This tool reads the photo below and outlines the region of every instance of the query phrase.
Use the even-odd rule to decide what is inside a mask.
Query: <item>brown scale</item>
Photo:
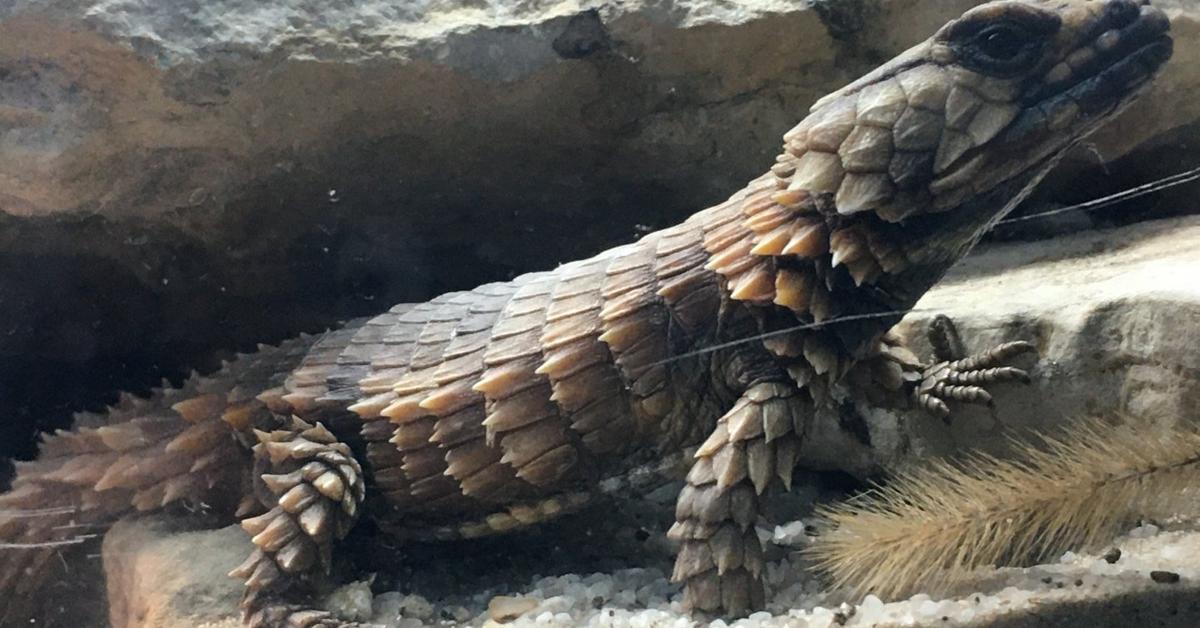
[[[424,511],[464,508],[470,503],[463,499],[458,483],[445,473],[447,469],[444,453],[430,438],[436,426],[437,415],[421,405],[428,395],[439,388],[434,374],[442,364],[444,353],[454,336],[455,329],[478,297],[468,291],[445,295],[436,300],[439,307],[431,312],[417,340],[416,347],[410,359],[410,369],[394,384],[393,389],[398,399],[380,412],[393,423],[395,430],[390,442],[403,454],[403,472],[410,483],[409,492],[414,501],[413,508]]]
[[[627,450],[635,444],[628,436],[635,427],[629,412],[629,401],[620,372],[607,345],[598,338],[603,328],[600,313],[603,300],[602,289],[610,262],[629,252],[629,247],[611,251],[574,267],[564,267],[561,281],[555,288],[554,299],[547,314],[547,321],[541,340],[545,359],[537,371],[549,377],[554,392],[551,399],[558,405],[561,414],[569,420],[571,433],[577,436],[586,451],[592,455],[604,455]],[[550,448],[544,456],[553,464],[556,457],[564,461],[573,461],[578,454],[573,444],[559,443],[557,452]]]
[[[483,460],[483,464],[499,464],[500,452],[496,449],[486,447],[484,426],[486,398],[474,386],[485,369],[484,359],[495,323],[518,288],[517,283],[489,285],[475,291],[478,298],[456,328],[453,339],[446,347],[443,362],[433,376],[439,388],[422,401],[422,407],[437,415],[438,419],[429,437],[438,447],[447,463],[445,474],[456,481],[464,495],[486,501],[499,501],[512,499],[522,494],[525,487],[510,469],[497,467],[501,473],[497,481],[481,485],[468,481],[470,476],[464,472],[464,460]],[[473,472],[479,467],[468,464]]]
[[[837,273],[844,272],[858,286],[872,283],[884,273],[897,273],[908,265],[901,249],[888,234],[891,228],[869,215],[831,218],[818,208],[820,200],[804,190],[791,189],[786,177],[794,176],[791,164],[782,157],[772,175],[776,182],[774,186],[764,185],[765,177],[752,186],[740,204],[742,220],[730,222],[718,219],[711,222],[706,231],[705,246],[713,256],[708,267],[724,276],[731,298],[759,305],[774,303],[795,312],[802,321],[809,317],[817,323],[839,315],[834,296]],[[779,355],[794,356],[797,348],[784,337],[770,343],[772,350]]]
[[[365,422],[360,430],[367,442],[368,455],[375,470],[374,479],[397,507],[405,509],[415,507],[423,501],[412,494],[413,477],[404,469],[405,455],[391,441],[396,435],[396,426],[384,411],[393,410],[399,396],[394,390],[395,386],[411,374],[412,359],[423,347],[418,343],[431,320],[456,293],[441,297],[427,304],[423,304],[401,315],[394,326],[386,333],[384,348],[372,358],[371,374],[360,382],[363,393],[370,396],[351,406],[350,410],[360,415]]]
[[[394,426],[380,413],[398,397],[391,389],[404,371],[417,346],[417,341],[429,315],[439,306],[433,303],[423,303],[414,307],[399,306],[367,323],[363,329],[373,329],[377,324],[385,329],[382,340],[374,349],[369,360],[368,372],[359,382],[360,394],[368,396],[347,408],[362,418],[361,435],[366,444],[366,453],[371,472],[370,477],[375,488],[379,490],[388,503],[400,510],[413,506],[414,500],[411,495],[411,483],[403,470],[403,456],[390,441],[394,434]]]
[[[549,486],[567,477],[576,470],[585,450],[593,447],[602,454],[622,444],[601,430],[614,416],[621,416],[623,408],[613,403],[612,396],[621,393],[620,381],[605,375],[605,367],[612,371],[608,349],[597,340],[600,282],[608,256],[602,256],[560,267],[555,273],[549,293],[540,297],[545,308],[537,344],[541,349],[519,362],[513,373],[527,373],[534,364],[533,374],[549,383],[549,391],[540,382],[489,409],[488,426],[514,421],[520,424],[501,437],[502,461],[516,468],[521,478],[537,486]],[[518,338],[527,343],[534,330],[527,324]],[[517,315],[533,322],[538,316],[526,313]],[[579,429],[588,429],[587,434],[581,434]],[[589,410],[576,417],[577,411]]]
[[[510,482],[509,475],[515,469],[517,477],[532,483],[549,481],[540,468],[526,466],[546,450],[541,448],[543,443],[563,441],[564,422],[551,398],[553,392],[549,378],[537,372],[543,361],[540,339],[558,278],[554,272],[529,275],[505,308],[498,323],[494,326],[484,360],[486,369],[473,388],[486,398],[485,445],[498,444],[501,456],[497,462],[491,459],[492,454],[477,445],[454,461],[463,471],[465,488],[469,483],[477,492],[485,492],[488,485]]]
[[[341,333],[341,350],[333,360],[322,359],[325,384],[320,387],[324,392],[313,391],[312,410],[297,413],[308,421],[324,421],[340,437],[348,436],[342,430],[352,430],[364,441],[366,452],[365,462],[376,472],[371,478],[374,488],[395,506],[402,507],[409,501],[409,483],[401,468],[403,457],[388,440],[394,435],[390,423],[377,412],[387,405],[377,398],[365,405],[375,405],[370,419],[346,420],[347,405],[350,412],[363,410],[360,403],[364,395],[359,383],[373,374],[373,365],[382,355],[391,354],[394,360],[397,347],[406,347],[405,360],[410,354],[423,323],[404,316],[419,305],[401,304],[352,328],[348,339]],[[333,340],[323,338],[322,343],[329,347]],[[306,360],[297,371],[306,368]],[[409,329],[407,336],[402,332]]]
[[[660,243],[660,234],[652,234],[634,244],[626,254],[616,258],[609,264],[601,293],[603,300],[600,316],[603,332],[599,338],[609,349],[631,396],[638,436],[655,437],[664,433],[663,424],[674,407],[674,396],[665,388],[666,366],[655,363],[668,356],[668,316],[659,296],[646,287],[657,285],[657,248]],[[688,255],[684,252],[668,254],[668,264],[671,255]]]
[[[317,399],[328,393],[327,380],[330,373],[336,366],[339,357],[364,322],[360,320],[353,322],[342,328],[322,334],[298,367],[290,373],[284,384],[286,392],[280,399],[285,402],[298,414],[307,414],[315,410],[318,405]]]
[[[722,212],[722,205],[676,227],[664,231],[657,247],[657,262],[655,269],[658,296],[669,319],[667,350],[670,355],[678,351],[680,346],[697,346],[714,337],[719,322],[722,298],[718,276],[705,266],[709,258],[704,245],[705,237],[704,224],[713,214]],[[703,437],[707,422],[699,420],[701,395],[672,396],[673,402],[661,443],[693,443]],[[648,379],[664,391],[691,390],[708,390],[707,380],[679,381],[680,377],[689,373],[702,378],[708,369],[672,369],[669,364],[659,364],[642,379]]]
[[[692,341],[711,332],[719,308],[720,293],[715,274],[703,267],[707,257],[703,244],[703,230],[696,224],[671,235],[665,236],[658,249],[659,255],[669,252],[674,255],[687,251],[682,258],[694,260],[679,271],[665,264],[659,266],[656,270],[657,295],[662,298],[670,310],[673,320]]]
[[[326,378],[327,395],[317,399],[319,403],[337,404],[345,407],[362,399],[363,393],[359,383],[372,372],[372,362],[388,345],[386,341],[390,332],[404,314],[415,308],[417,304],[401,304],[380,315],[372,317],[362,324],[346,344]]]
[[[766,204],[756,197],[775,195],[773,175],[766,175],[751,183],[747,190],[703,215],[703,244],[708,256],[705,268],[724,277],[726,291],[733,299],[767,306],[774,300],[776,266],[771,257],[751,254],[755,246],[756,232],[747,225],[747,218],[754,216],[743,208],[748,205],[757,210]],[[758,226],[768,225],[780,219],[781,215],[760,218]]]

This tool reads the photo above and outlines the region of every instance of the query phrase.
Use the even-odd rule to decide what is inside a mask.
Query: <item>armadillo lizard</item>
[[[986,384],[1023,377],[1007,360],[1031,347],[1018,342],[966,359],[923,365],[887,331],[986,231],[1017,204],[1070,147],[1112,118],[1141,93],[1172,52],[1164,13],[1137,0],[995,1],[970,10],[892,61],[812,105],[811,114],[786,134],[776,164],[729,199],[675,226],[579,262],[433,299],[238,359],[218,372],[144,399],[127,398],[105,416],[81,416],[75,429],[45,437],[40,459],[20,465],[13,489],[0,501],[0,609],[34,592],[69,524],[104,524],[128,513],[243,490],[239,514],[257,549],[232,574],[246,581],[243,611],[250,626],[338,626],[331,614],[304,605],[313,577],[327,571],[338,543],[362,516],[399,535],[451,538],[501,533],[547,520],[580,506],[604,479],[619,476],[638,461],[687,451],[690,465],[669,536],[680,544],[673,578],[684,583],[685,603],[699,610],[739,614],[764,604],[762,549],[754,528],[763,500],[789,487],[794,467],[860,470],[870,461],[872,425],[842,411],[848,401],[915,405],[937,414],[949,413],[947,402],[987,402]]]

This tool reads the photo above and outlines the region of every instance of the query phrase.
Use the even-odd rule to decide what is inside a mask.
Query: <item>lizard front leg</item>
[[[992,406],[993,397],[986,387],[992,384],[1011,382],[1030,383],[1028,371],[1009,365],[1013,359],[1024,354],[1036,354],[1037,350],[1031,343],[1024,341],[1006,342],[968,357],[953,321],[944,315],[937,315],[931,323],[928,332],[936,363],[922,366],[920,378],[909,394],[917,407],[934,416],[948,420],[950,413],[947,401]]]
[[[805,408],[794,384],[769,382],[755,384],[745,391],[732,409],[720,418],[713,432],[697,451],[685,485],[677,500],[676,521],[667,535],[681,544],[672,578],[685,584],[685,606],[701,610],[736,615],[764,606],[763,549],[754,527],[760,512],[760,496],[775,483],[789,487],[803,432]]]
[[[365,491],[361,468],[348,447],[320,424],[313,425],[294,417],[283,421],[285,427],[269,432],[255,430],[259,441],[254,447],[256,470],[267,498],[262,500],[269,510],[264,514],[242,520],[242,527],[251,534],[256,548],[245,562],[231,572],[230,576],[245,579],[246,587],[241,606],[246,624],[252,628],[328,628],[347,626],[327,611],[313,610],[300,602],[311,587],[313,576],[329,574],[333,543],[347,534],[357,519]]]
[[[931,415],[947,421],[951,413],[949,402],[954,402],[992,406],[993,397],[986,387],[997,383],[1018,382],[1027,383],[1031,380],[1027,371],[1010,364],[1019,356],[1038,352],[1031,343],[1023,341],[1006,342],[968,357],[954,323],[947,316],[939,315],[929,324],[928,335],[934,354],[932,363],[923,362],[893,333],[886,334],[880,341],[875,359],[863,360],[855,369],[860,389],[866,391],[879,403],[881,395],[893,397],[889,405],[911,404]],[[894,399],[897,392],[901,399]]]

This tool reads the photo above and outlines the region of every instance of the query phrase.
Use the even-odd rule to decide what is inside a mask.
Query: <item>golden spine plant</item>
[[[1200,501],[1194,493],[1200,486],[1200,425],[1188,423],[1165,428],[1143,419],[1106,420],[1095,418],[1075,422],[1058,435],[1012,440],[1015,456],[1003,459],[977,451],[956,459],[944,459],[894,474],[887,482],[849,499],[821,507],[817,513],[818,535],[806,552],[816,568],[837,587],[857,596],[871,593],[887,600],[920,592],[946,592],[971,580],[980,567],[1030,565],[1070,550],[1093,549],[1112,540],[1142,517],[1200,516]]]

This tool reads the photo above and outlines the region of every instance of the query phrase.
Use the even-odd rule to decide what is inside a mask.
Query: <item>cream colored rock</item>
[[[252,549],[248,536],[237,525],[215,530],[188,531],[185,522],[161,516],[119,522],[106,534],[102,550],[108,590],[109,614],[112,628],[222,628],[241,625],[237,610],[242,591],[241,583],[225,574],[240,563]]]
[[[956,321],[969,351],[978,351],[1008,340],[1031,340],[1041,353],[1031,371],[1032,385],[1008,384],[995,387],[995,415],[984,408],[953,406],[950,425],[914,414],[903,417],[906,428],[896,442],[893,461],[942,454],[965,446],[1001,449],[1006,428],[1051,429],[1081,415],[1128,413],[1154,417],[1166,425],[1181,420],[1200,420],[1200,281],[1200,217],[1150,222],[1115,230],[1085,233],[1036,243],[989,246],[970,255],[919,302],[900,328],[925,358],[931,354],[923,331],[934,314],[944,313]]]
[[[497,596],[488,601],[487,610],[489,619],[497,623],[509,623],[534,610],[538,605],[538,600],[530,597]]]

